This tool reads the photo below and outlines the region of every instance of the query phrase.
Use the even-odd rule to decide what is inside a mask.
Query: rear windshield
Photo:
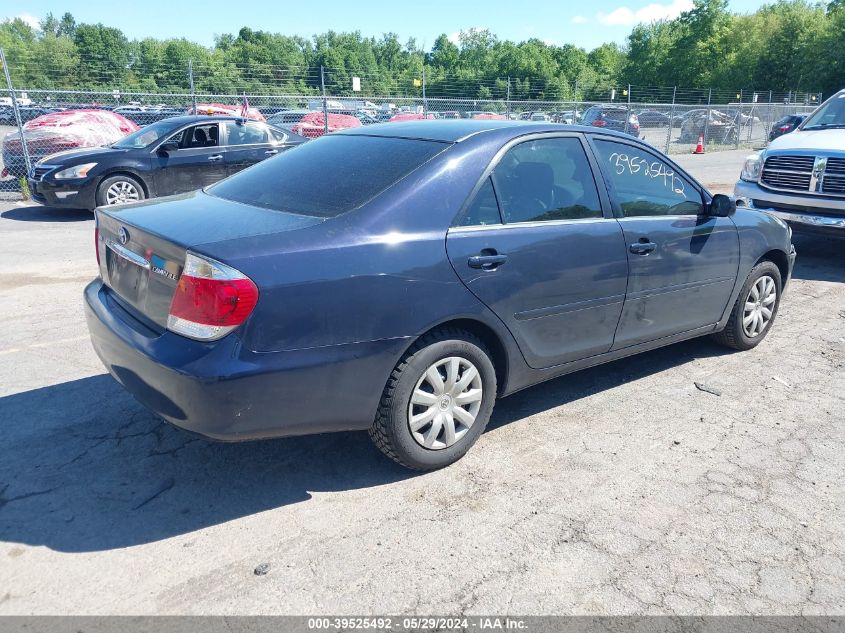
[[[303,215],[327,218],[336,216],[361,206],[446,148],[447,144],[432,141],[353,135],[329,135],[306,143],[226,179],[209,188],[206,192],[217,197],[241,203]]]

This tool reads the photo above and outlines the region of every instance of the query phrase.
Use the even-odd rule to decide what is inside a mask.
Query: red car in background
[[[389,122],[400,122],[404,121],[425,120],[433,120],[437,118],[433,113],[426,114],[420,113],[401,113],[395,115],[389,119]]]
[[[223,116],[233,116],[240,117],[242,112],[242,105],[238,104],[233,105],[229,104],[215,103],[203,103],[196,106],[196,115]],[[247,115],[247,119],[256,121],[265,122],[266,120],[262,113],[254,107],[248,107]],[[186,110],[185,114],[194,114],[193,109],[193,105]]]
[[[325,124],[326,120],[323,112],[318,111],[314,111],[306,114],[296,123],[288,128],[294,133],[307,138],[311,139],[319,137],[325,134]],[[328,133],[343,129],[362,126],[361,121],[354,116],[332,113],[328,113]]]
[[[507,116],[495,113],[481,113],[479,114],[474,114],[471,118],[475,120],[508,120]]]
[[[51,113],[35,118],[23,125],[23,131],[30,160],[33,165],[43,158],[54,153],[82,148],[109,145],[130,133],[141,129],[135,123],[112,111],[96,109],[77,109]],[[12,176],[18,177],[26,175],[26,164],[19,132],[12,132],[3,139],[2,148],[3,168],[1,177]]]

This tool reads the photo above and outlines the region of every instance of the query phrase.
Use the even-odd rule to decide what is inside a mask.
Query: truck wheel
[[[97,190],[96,199],[98,206],[110,206],[114,205],[140,201],[145,199],[144,189],[139,181],[132,177],[127,175],[119,174],[119,175],[108,177],[101,182]]]
[[[487,350],[481,341],[469,333],[449,328],[428,334],[415,344],[401,359],[388,380],[373,424],[369,431],[370,437],[383,453],[406,468],[423,471],[442,468],[460,459],[475,442],[488,423],[494,404],[497,388],[495,370]]]
[[[781,297],[782,282],[779,268],[772,261],[763,261],[756,265],[751,271],[737,298],[726,326],[722,331],[713,335],[714,339],[721,344],[742,351],[754,348],[762,341],[770,330],[776,317]]]

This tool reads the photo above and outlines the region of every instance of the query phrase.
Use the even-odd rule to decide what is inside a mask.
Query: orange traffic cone
[[[703,154],[705,153],[704,146],[704,138],[703,134],[700,134],[699,137],[698,142],[694,151],[693,154]]]

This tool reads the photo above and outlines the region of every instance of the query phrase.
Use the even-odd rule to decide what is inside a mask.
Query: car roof
[[[453,143],[457,143],[480,134],[498,131],[504,136],[514,138],[528,134],[550,132],[572,132],[589,133],[616,136],[629,140],[636,140],[631,136],[603,128],[599,129],[595,127],[541,122],[488,119],[483,120],[463,119],[434,119],[385,123],[345,129],[336,131],[332,135],[350,135],[387,137],[426,140]]]
[[[234,121],[240,121],[245,120],[241,117],[230,115],[186,115],[169,117],[161,120],[162,122],[166,121],[175,125],[181,125],[190,124],[195,122]],[[252,121],[254,122],[261,123],[261,121]]]

